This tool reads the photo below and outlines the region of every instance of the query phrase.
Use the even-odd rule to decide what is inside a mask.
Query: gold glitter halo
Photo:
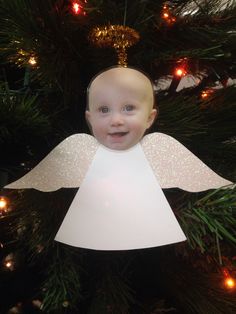
[[[118,64],[124,67],[127,67],[127,54],[126,49],[132,46],[137,43],[140,37],[137,31],[129,27],[121,25],[110,25],[108,26],[98,26],[93,28],[89,35],[89,40],[94,44],[99,47],[112,47],[116,49],[118,56]]]

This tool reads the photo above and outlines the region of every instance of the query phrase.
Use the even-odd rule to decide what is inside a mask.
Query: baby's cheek
[[[104,124],[96,124],[96,126],[94,128],[93,132],[95,137],[100,139],[100,138],[104,137],[106,133],[107,133],[105,127],[104,129]]]

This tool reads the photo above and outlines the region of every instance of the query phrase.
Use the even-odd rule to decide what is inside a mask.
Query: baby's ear
[[[86,110],[85,113],[85,117],[88,124],[90,124],[91,114],[89,110]]]
[[[156,109],[152,109],[149,115],[147,123],[147,129],[150,128],[153,123],[157,117],[158,115],[158,110]]]
[[[91,133],[92,133],[91,118],[91,112],[88,110],[86,110],[85,113],[85,117],[86,121]]]

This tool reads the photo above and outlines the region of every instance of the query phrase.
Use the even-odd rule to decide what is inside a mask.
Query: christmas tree
[[[86,105],[86,89],[93,76],[103,69],[117,64],[117,52],[126,62],[126,52],[129,66],[145,71],[154,82],[156,102],[159,109],[159,115],[150,132],[163,132],[177,139],[222,177],[234,182],[236,177],[236,91],[235,87],[236,67],[236,1],[211,0],[203,1],[153,1],[51,0],[0,0],[0,38],[1,74],[0,139],[1,143],[0,166],[0,182],[2,187],[26,173],[48,154],[57,144],[70,135],[90,132],[84,117]],[[165,189],[165,194],[188,240],[182,243],[144,250],[105,252],[94,251],[71,247],[53,240],[77,189],[63,189],[48,193],[32,190],[1,190],[0,201],[0,251],[1,255],[0,308],[1,313],[113,313],[117,314],[136,313],[236,313],[235,291],[236,265],[235,245],[236,241],[236,198],[235,187],[192,193],[177,189]]]

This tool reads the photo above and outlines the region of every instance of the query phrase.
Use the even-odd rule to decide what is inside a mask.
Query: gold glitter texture
[[[99,144],[93,136],[86,134],[75,134],[68,137],[57,146],[34,168],[24,176],[18,180],[6,186],[5,188],[18,189],[33,188],[45,192],[54,191],[63,187],[68,188],[75,187],[79,187],[91,163]]]
[[[118,56],[118,65],[125,67],[127,67],[127,54],[126,50],[138,42],[140,37],[138,33],[133,29],[129,27],[121,25],[110,25],[108,26],[98,26],[93,28],[89,35],[89,40],[94,44],[99,47],[112,47],[116,49]]]
[[[147,135],[140,141],[144,152],[156,177],[162,188],[172,188],[176,187],[191,192],[198,192],[210,189],[217,189],[231,184],[233,183],[219,176],[183,145],[172,137],[162,133],[153,133]]]

